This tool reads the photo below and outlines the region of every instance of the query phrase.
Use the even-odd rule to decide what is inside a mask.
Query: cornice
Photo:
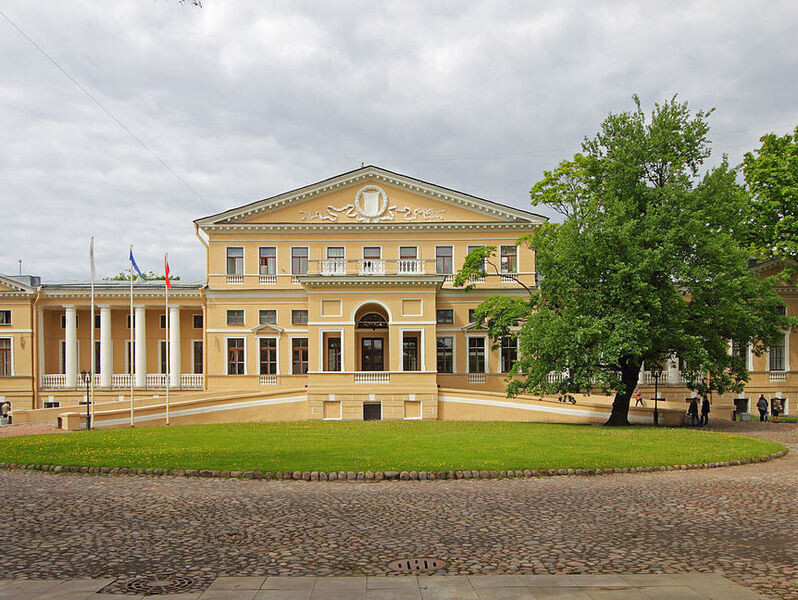
[[[79,298],[86,299],[90,298],[90,292],[83,289],[54,289],[54,290],[42,290],[42,298]],[[130,292],[128,288],[127,290],[95,290],[95,299],[104,298],[130,298]],[[169,292],[169,298],[200,298],[203,296],[202,289],[183,290],[173,289]],[[164,290],[146,289],[138,290],[134,288],[133,298],[165,298]]]
[[[440,287],[446,279],[444,275],[409,276],[405,275],[391,275],[377,276],[373,275],[359,276],[337,276],[333,277],[321,275],[306,275],[298,277],[300,283],[307,288],[332,287],[374,287],[378,286],[397,287]]]
[[[0,298],[30,298],[34,295],[32,292],[23,290],[15,291],[0,290]]]
[[[526,222],[476,222],[472,223],[464,222],[445,222],[425,223],[404,223],[372,223],[368,224],[358,223],[315,224],[295,223],[275,223],[271,224],[237,223],[207,225],[202,227],[207,233],[230,232],[330,232],[368,231],[389,232],[420,231],[497,231],[510,230],[527,231],[537,224]]]

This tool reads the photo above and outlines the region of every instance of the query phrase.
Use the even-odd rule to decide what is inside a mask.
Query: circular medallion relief
[[[374,185],[367,185],[360,189],[355,196],[354,205],[357,212],[366,219],[376,219],[383,215],[388,207],[388,198],[386,192],[378,186]]]

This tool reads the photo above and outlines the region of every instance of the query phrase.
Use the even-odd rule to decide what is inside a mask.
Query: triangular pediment
[[[439,186],[373,166],[368,166],[302,188],[195,221],[201,227],[235,225],[299,224],[308,225],[354,224],[458,223],[522,223],[539,224],[545,222],[545,217]]]
[[[7,276],[0,275],[0,293],[4,292],[21,293],[35,293],[35,288],[17,281],[14,279]]]
[[[274,324],[268,323],[264,323],[252,329],[252,332],[256,334],[261,333],[283,333],[284,329]]]

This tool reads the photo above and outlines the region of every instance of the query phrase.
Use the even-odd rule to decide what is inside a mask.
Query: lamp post
[[[86,427],[87,431],[91,431],[90,397],[90,391],[91,373],[86,371],[87,370],[82,370],[80,374],[82,378],[86,385]]]
[[[654,377],[655,385],[655,390],[654,401],[655,403],[653,415],[653,422],[655,426],[658,426],[658,381],[662,374],[663,370],[661,366],[657,365],[652,371],[652,376]]]

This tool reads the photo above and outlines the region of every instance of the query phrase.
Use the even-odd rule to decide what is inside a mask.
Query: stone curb
[[[373,471],[357,472],[290,471],[278,472],[163,469],[124,468],[23,464],[19,463],[0,463],[0,469],[17,470],[35,470],[53,473],[77,473],[97,475],[113,475],[162,476],[237,479],[309,481],[395,481],[532,478],[556,476],[589,476],[626,473],[639,473],[716,468],[767,462],[784,456],[789,453],[787,449],[778,452],[757,457],[729,461],[693,464],[617,468],[573,469],[479,471],[475,470],[441,471]]]

